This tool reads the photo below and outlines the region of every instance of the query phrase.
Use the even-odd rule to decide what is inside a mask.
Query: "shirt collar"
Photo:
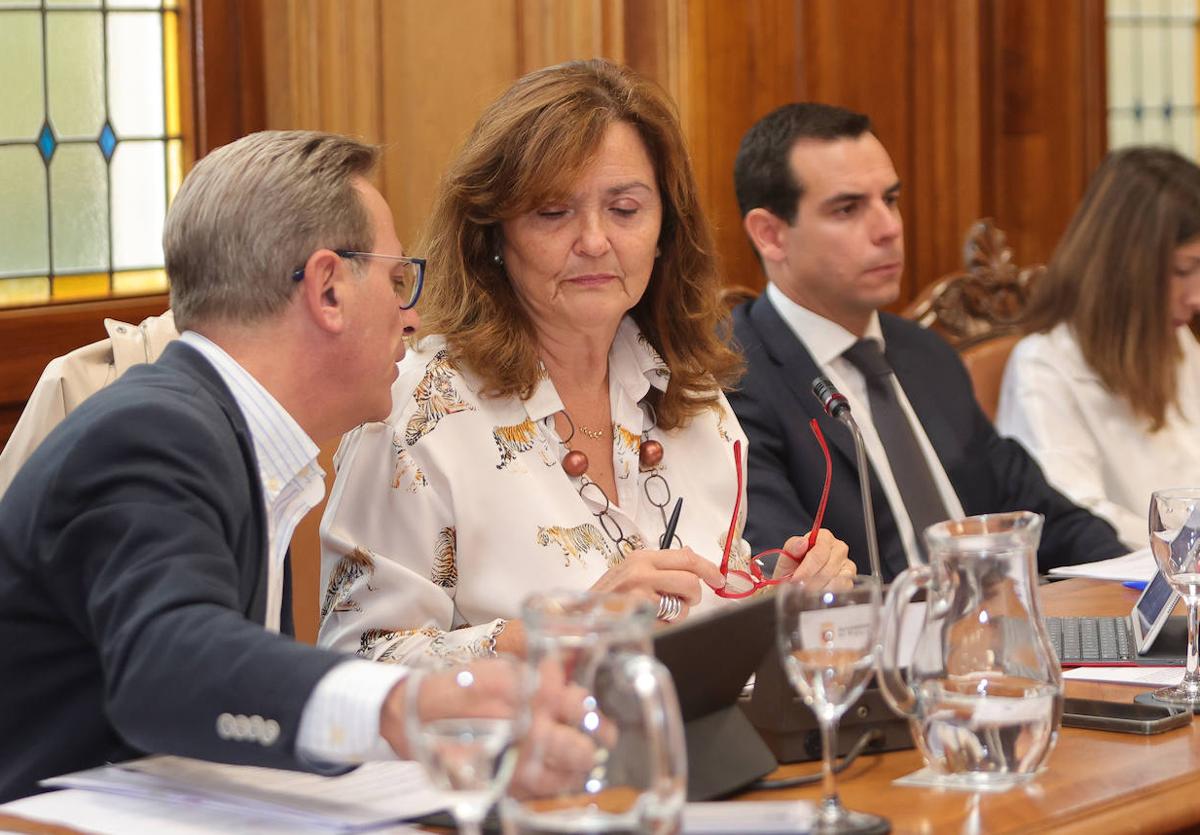
[[[274,501],[286,485],[299,478],[323,477],[324,473],[316,462],[319,448],[275,398],[242,366],[214,342],[194,331],[185,331],[180,339],[196,350],[212,364],[232,394],[245,419],[253,441],[265,499],[268,504]]]
[[[670,378],[670,372],[665,362],[629,316],[624,316],[617,330],[609,354],[609,379],[635,402],[640,402],[652,387],[665,392]],[[525,404],[529,417],[537,422],[561,410],[563,406],[558,394],[544,367],[539,367],[540,379],[532,395]]]
[[[857,336],[838,324],[792,301],[774,283],[767,283],[766,296],[784,321],[807,349],[819,366],[825,366],[839,357],[858,340]],[[872,312],[863,336],[878,341],[882,350],[885,346],[878,313]]]

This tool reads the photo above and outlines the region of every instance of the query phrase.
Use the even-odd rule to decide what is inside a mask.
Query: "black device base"
[[[845,714],[839,723],[837,734],[836,757],[844,757],[867,733],[877,732],[861,753],[869,754],[913,748],[914,744],[908,720],[896,716],[886,704],[878,689],[873,688],[866,691]],[[798,698],[789,709],[796,711],[798,721],[791,723],[785,728],[756,726],[763,740],[780,763],[793,763],[819,760],[822,756],[820,728],[810,710]],[[752,711],[750,699],[741,705],[748,714]],[[784,723],[771,722],[777,726]]]
[[[734,705],[725,709],[685,722],[685,730],[688,758],[688,776],[687,797],[689,801],[711,800],[727,796],[756,781],[775,770],[777,762],[770,749],[743,712]]]
[[[1135,703],[1157,707],[1164,707],[1166,706],[1178,708],[1182,710],[1187,710],[1187,706],[1164,702],[1155,698],[1151,692],[1147,692],[1135,696],[1133,700]],[[1191,708],[1193,715],[1200,714],[1200,705],[1196,705]]]
[[[804,704],[788,681],[777,654],[769,653],[762,661],[756,675],[753,693],[741,706],[780,763],[803,762],[822,758],[819,726],[811,709]],[[914,747],[909,721],[895,713],[886,702],[878,686],[870,686],[846,712],[839,723],[836,756],[844,756],[867,732],[878,731],[876,737],[863,753],[877,753]]]

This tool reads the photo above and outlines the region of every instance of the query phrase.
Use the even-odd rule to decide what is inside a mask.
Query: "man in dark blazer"
[[[824,459],[807,423],[815,417],[829,443],[833,464],[832,488],[823,525],[847,542],[860,572],[869,570],[853,440],[845,425],[828,417],[811,390],[817,375],[829,377],[847,397],[865,437],[883,575],[888,580],[923,553],[919,533],[928,524],[947,518],[1022,509],[1043,513],[1046,519],[1038,559],[1040,569],[1112,557],[1126,552],[1110,527],[1051,488],[1030,456],[1014,441],[999,437],[976,403],[966,370],[954,350],[939,337],[906,320],[878,311],[898,298],[903,262],[903,240],[899,204],[900,183],[890,158],[863,115],[821,104],[792,104],[768,114],[743,137],[735,165],[735,185],[744,227],[759,255],[768,281],[765,294],[733,311],[734,334],[746,357],[746,376],[729,399],[750,440],[748,477],[749,509],[746,536],[755,550],[778,546],[792,532],[812,524],[823,486]]]
[[[334,771],[348,763],[404,752],[404,670],[294,643],[290,637],[287,545],[297,522],[324,494],[314,438],[329,439],[366,420],[386,417],[404,335],[416,328],[417,267],[404,259],[387,204],[366,179],[379,152],[348,138],[305,132],[269,132],[244,138],[200,160],[184,183],[167,216],[164,246],[175,318],[183,335],[156,364],[139,366],[85,402],[48,436],[14,480],[0,508],[0,802],[34,792],[41,778],[151,752],[179,754],[232,763]],[[449,716],[469,711],[448,677],[435,680],[428,705]],[[510,682],[485,667],[495,698],[508,698]]]

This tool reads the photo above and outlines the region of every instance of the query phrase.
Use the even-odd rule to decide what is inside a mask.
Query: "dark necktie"
[[[901,406],[892,380],[893,370],[884,356],[879,343],[873,339],[860,339],[841,355],[864,374],[872,420],[883,446],[895,481],[913,526],[920,551],[925,555],[924,530],[928,526],[948,519],[950,515],[941,497],[928,462],[923,453],[911,423]]]

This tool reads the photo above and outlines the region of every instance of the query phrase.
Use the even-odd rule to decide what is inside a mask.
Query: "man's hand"
[[[469,717],[510,718],[520,709],[522,696],[517,664],[511,661],[482,660],[464,668],[426,673],[421,679],[417,710],[424,721],[445,718]],[[411,759],[413,755],[408,742],[405,720],[409,705],[409,689],[414,683],[413,678],[407,678],[393,687],[385,700],[380,717],[380,733],[401,759]],[[475,680],[470,687],[461,687],[454,679],[465,672],[473,676]]]
[[[533,713],[530,727],[520,747],[520,755],[514,775],[511,792],[514,796],[526,798],[542,798],[583,791],[583,781],[596,765],[599,746],[612,747],[616,741],[615,727],[597,711],[594,701],[584,688],[566,681],[562,665],[548,659],[539,666],[539,685],[531,705]]]
[[[525,728],[523,737],[515,741],[520,753],[514,778],[513,792],[523,796],[546,796],[581,787],[584,776],[594,767],[597,742],[608,747],[615,742],[615,730],[597,711],[586,690],[566,681],[561,665],[547,660],[539,667],[539,685],[530,699],[521,679],[526,669],[514,658],[483,660],[453,670],[428,672],[419,681],[409,678],[397,684],[385,700],[380,719],[380,732],[400,758],[410,759],[414,756],[406,734],[406,719],[410,704],[409,688],[420,686],[416,708],[424,723],[438,718],[479,717],[511,718],[528,709],[529,716],[519,718],[516,725]],[[467,674],[474,677],[470,687],[460,686],[455,677]]]

